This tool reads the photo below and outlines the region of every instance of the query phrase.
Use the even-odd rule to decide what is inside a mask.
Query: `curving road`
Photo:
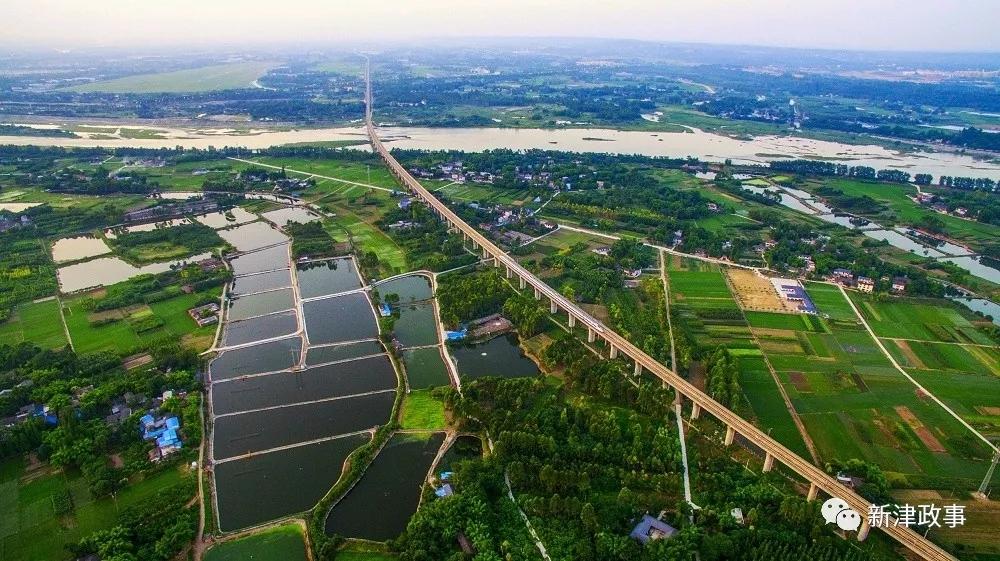
[[[865,519],[872,503],[841,483],[807,460],[802,458],[709,396],[590,315],[525,269],[517,261],[463,220],[417,181],[388,151],[379,138],[372,117],[372,94],[370,76],[370,66],[366,66],[365,122],[368,133],[374,150],[383,160],[398,180],[431,208],[443,220],[458,230],[487,256],[493,257],[497,267],[504,266],[508,277],[517,276],[522,286],[529,285],[534,289],[536,298],[544,296],[549,300],[551,311],[564,310],[568,315],[571,328],[578,320],[588,328],[588,341],[592,342],[599,336],[609,345],[612,357],[623,354],[634,360],[637,374],[645,369],[672,387],[675,391],[692,401],[692,417],[696,417],[704,410],[727,426],[726,445],[730,444],[737,433],[765,451],[764,471],[771,471],[775,459],[810,483],[810,499],[819,490],[842,499]],[[952,560],[957,559],[938,546],[907,527],[890,525],[879,528],[917,556],[930,560]],[[858,534],[858,540],[866,539],[869,529],[866,520]]]

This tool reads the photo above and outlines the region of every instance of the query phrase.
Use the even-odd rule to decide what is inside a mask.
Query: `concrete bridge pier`
[[[522,291],[523,290],[526,288],[526,281],[523,277],[519,277],[519,287]]]
[[[618,356],[618,349],[614,345],[609,343],[610,348],[609,353],[609,358],[612,359],[616,359]]]
[[[701,410],[701,406],[697,403],[693,401],[690,417],[691,421],[696,420],[700,417]]]
[[[576,324],[576,318],[572,314],[568,314],[568,324],[570,328],[571,329],[575,328]]]
[[[541,294],[540,290],[537,288],[535,288],[534,291],[534,298],[537,300],[541,300],[542,295]]]
[[[807,499],[808,501],[812,501],[816,499],[818,494],[818,486],[814,483],[810,483],[809,492],[808,490]]]
[[[588,343],[594,343],[596,339],[596,335],[595,331],[591,328],[589,328],[588,331]]]
[[[513,274],[513,273],[510,267],[506,267],[506,278],[508,279],[512,278]]]
[[[555,300],[551,300],[550,303],[550,313],[555,315],[558,311],[558,306]]]
[[[638,377],[639,376],[641,375],[643,368],[641,364],[637,361],[636,360],[634,367],[634,376]]]
[[[765,473],[772,471],[774,463],[774,456],[770,452],[766,452],[766,454],[762,471]]]
[[[735,435],[735,430],[732,426],[727,426],[727,430],[724,442],[724,446],[729,446],[733,443]]]
[[[484,247],[483,247],[481,252],[482,254],[482,258],[485,259],[489,258],[490,256],[486,248]]]
[[[862,513],[862,524],[858,531],[857,537],[857,541],[862,542],[866,540],[868,536],[870,529],[870,525],[868,521],[866,516]]]

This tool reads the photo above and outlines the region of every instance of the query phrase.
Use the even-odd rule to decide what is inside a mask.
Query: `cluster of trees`
[[[503,314],[511,320],[521,337],[527,338],[535,335],[542,329],[545,319],[548,315],[548,311],[540,306],[534,299],[520,294],[516,294],[507,299],[502,308]]]
[[[55,270],[44,243],[37,239],[31,239],[14,232],[0,233],[0,241],[4,249],[0,253],[0,322],[6,319],[15,305],[54,293],[57,288]]]
[[[193,540],[197,532],[198,518],[196,506],[186,506],[195,491],[195,478],[191,478],[160,491],[142,502],[125,508],[117,515],[114,526],[109,529],[95,532],[69,548],[74,556],[80,558],[94,554],[105,561],[167,561],[174,558]]]
[[[377,224],[398,244],[406,250],[407,259],[412,268],[436,271],[441,271],[472,263],[477,257],[465,250],[461,236],[450,233],[444,223],[436,218],[425,205],[414,201],[408,208],[403,209],[396,207],[386,212]]]
[[[851,166],[818,160],[781,160],[770,162],[770,170],[807,175],[845,177],[867,180],[874,180],[899,183],[906,183],[910,181],[911,174],[899,170],[887,169],[878,170],[869,166]]]
[[[499,312],[513,293],[500,273],[494,267],[486,270],[465,274],[454,274],[441,277],[438,284],[437,296],[442,323],[452,329],[463,321],[478,318]]]
[[[73,168],[65,168],[56,172],[36,178],[35,184],[51,191],[96,195],[115,193],[142,194],[148,194],[160,190],[159,184],[146,175],[139,173],[125,172],[112,174],[107,168],[100,166],[89,172]]]
[[[537,559],[524,526],[518,524],[512,502],[505,500],[505,475],[516,498],[552,558],[591,561],[651,561],[655,559],[752,560],[834,559],[857,560],[893,558],[880,549],[859,548],[835,535],[819,516],[817,503],[783,493],[766,477],[744,470],[715,446],[688,445],[689,460],[695,468],[694,492],[700,509],[694,513],[683,500],[679,443],[669,418],[670,391],[640,379],[638,388],[627,380],[624,362],[596,359],[571,336],[554,341],[545,352],[545,360],[564,365],[565,385],[557,386],[540,379],[483,378],[465,386],[462,396],[452,390],[445,399],[464,428],[477,429],[494,439],[493,455],[458,462],[452,481],[458,494],[444,499],[430,499],[413,517],[403,535],[389,545],[405,561],[424,561],[459,558],[456,537],[464,534],[474,545],[477,559]],[[673,537],[641,545],[627,535],[642,514],[663,512],[668,523],[680,530]],[[729,513],[734,506],[742,509],[748,521],[743,527]]]
[[[666,309],[663,302],[664,294],[662,282],[657,278],[648,278],[641,281],[636,289],[625,291],[615,291],[607,300],[609,321],[616,331],[651,356],[662,362],[667,362],[670,358],[670,342],[668,336]]]
[[[109,241],[122,255],[134,262],[159,261],[171,257],[191,255],[220,248],[227,245],[213,228],[199,223],[192,223],[144,231],[122,232]]]
[[[330,256],[335,252],[336,247],[333,239],[323,227],[321,221],[316,220],[304,223],[291,222],[286,225],[285,230],[292,238],[292,251],[294,258],[308,257],[312,258]]]
[[[947,176],[941,175],[938,180],[938,185],[941,186],[964,190],[972,190],[994,192],[997,190],[998,182],[989,178],[979,178],[963,177]]]
[[[732,410],[738,412],[743,408],[745,400],[741,386],[737,361],[724,346],[719,346],[706,360],[706,385],[709,395],[717,401]]]

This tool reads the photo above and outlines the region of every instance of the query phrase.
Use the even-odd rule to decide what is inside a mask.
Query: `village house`
[[[867,293],[873,293],[875,286],[875,281],[869,277],[859,276],[857,279],[857,286],[860,291]]]
[[[899,294],[904,293],[909,282],[908,278],[904,277],[895,277],[892,281],[891,289],[893,293]]]

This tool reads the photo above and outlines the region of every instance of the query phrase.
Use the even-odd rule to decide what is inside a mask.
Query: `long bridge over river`
[[[691,418],[695,419],[707,412],[726,426],[725,446],[731,445],[738,434],[764,451],[763,472],[770,472],[777,461],[809,483],[808,499],[814,501],[820,491],[843,500],[862,516],[863,522],[857,534],[858,541],[866,539],[870,530],[867,517],[871,503],[852,489],[842,484],[806,459],[802,458],[653,358],[592,316],[520,265],[517,261],[464,221],[418,182],[390,153],[379,139],[372,117],[372,94],[369,63],[366,67],[365,122],[373,149],[384,161],[396,178],[452,228],[461,231],[466,241],[482,252],[483,258],[492,258],[497,267],[504,267],[508,279],[516,277],[522,290],[531,285],[536,299],[548,299],[551,313],[566,312],[571,327],[581,324],[587,329],[588,341],[594,343],[599,337],[608,345],[610,359],[625,356],[633,362],[636,376],[647,370],[680,395],[691,401]],[[892,523],[878,527],[914,554],[928,560],[955,560],[952,555],[906,526]]]

